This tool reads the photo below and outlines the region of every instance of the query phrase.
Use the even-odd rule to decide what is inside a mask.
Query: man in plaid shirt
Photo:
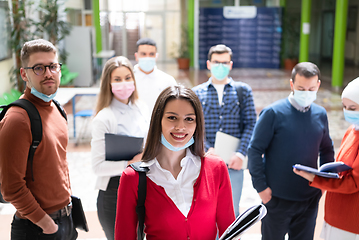
[[[232,188],[233,200],[236,217],[239,215],[239,205],[243,184],[243,171],[242,167],[247,155],[247,149],[256,120],[256,115],[251,88],[247,84],[240,82],[235,82],[232,78],[228,77],[229,72],[232,68],[232,52],[230,48],[222,44],[211,47],[208,54],[207,67],[211,72],[211,76],[208,81],[193,88],[193,90],[199,98],[202,104],[205,120],[205,127],[206,133],[205,148],[210,154],[215,154],[214,147],[217,131],[223,132],[240,139],[240,143],[236,151],[230,159],[228,167]],[[242,90],[242,103],[238,98],[236,87],[239,83]],[[241,134],[240,116],[242,108],[243,114],[243,130]]]

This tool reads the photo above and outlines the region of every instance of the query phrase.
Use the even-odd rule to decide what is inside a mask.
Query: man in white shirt
[[[154,40],[147,38],[143,38],[137,41],[137,52],[135,53],[135,57],[138,64],[134,66],[134,73],[136,81],[136,85],[139,96],[139,98],[147,104],[151,114],[158,96],[163,90],[169,86],[175,85],[177,84],[174,78],[160,70],[156,68],[157,50],[156,43]]]

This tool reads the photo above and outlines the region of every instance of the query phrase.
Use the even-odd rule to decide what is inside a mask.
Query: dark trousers
[[[99,221],[105,233],[107,239],[110,240],[114,240],[114,231],[116,215],[117,196],[117,192],[119,184],[119,180],[120,178],[119,176],[117,177],[112,177],[110,180],[107,188],[106,191],[100,190],[98,195],[97,202],[97,210]]]
[[[58,219],[53,219],[58,226],[58,231],[53,234],[44,234],[41,228],[36,225],[29,220],[25,219],[21,219],[14,215],[11,228],[11,240],[73,240],[77,239],[78,234],[76,230],[73,225],[72,216],[71,214],[68,216],[62,217]]]
[[[262,234],[262,240],[283,240],[287,232],[289,236],[289,240],[312,240],[313,238],[317,215],[318,209],[318,203],[321,196],[321,192],[308,200],[304,201],[290,201],[274,197],[265,205],[267,209],[267,215],[262,220],[262,224],[261,228]]]

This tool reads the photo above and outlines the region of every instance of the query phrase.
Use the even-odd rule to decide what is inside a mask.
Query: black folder
[[[106,133],[105,136],[105,146],[106,160],[109,161],[120,161],[124,160],[125,161],[132,160],[133,157],[138,154],[142,152],[143,144],[143,138],[132,137],[123,135],[121,135]]]
[[[88,233],[89,229],[84,211],[82,206],[81,199],[77,197],[72,195],[71,197],[72,199],[72,215],[74,227],[76,228],[84,231]]]

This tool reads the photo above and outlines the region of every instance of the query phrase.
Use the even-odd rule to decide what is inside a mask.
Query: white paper
[[[221,158],[228,164],[230,159],[237,150],[238,147],[240,143],[240,139],[225,133],[221,132],[218,131],[216,134],[216,138],[214,146],[215,152]]]
[[[224,6],[223,9],[223,16],[228,19],[252,19],[256,17],[257,15],[257,7],[255,6]]]
[[[302,28],[302,33],[305,34],[309,34],[310,32],[310,23],[303,23]]]

